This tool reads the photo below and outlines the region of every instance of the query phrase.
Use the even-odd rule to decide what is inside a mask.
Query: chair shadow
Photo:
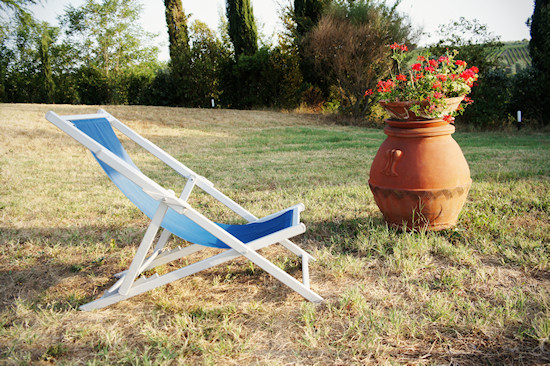
[[[106,226],[85,226],[87,227],[49,228],[33,228],[17,229],[0,227],[0,242],[11,243],[4,252],[6,257],[0,259],[5,264],[0,267],[0,311],[13,306],[20,300],[34,307],[42,307],[60,310],[71,310],[96,298],[116,282],[113,274],[126,269],[132,258],[121,264],[119,249],[128,246],[138,246],[145,229],[139,228],[114,228]],[[236,259],[223,265],[199,272],[174,283],[199,277],[204,284],[220,281],[225,285],[217,289],[211,286],[196,290],[202,293],[214,292],[222,296],[228,287],[236,286],[235,291],[240,287],[258,284],[252,296],[254,301],[280,302],[294,293],[259,267],[250,265],[243,260]],[[285,250],[289,259],[280,264],[290,275],[296,278],[301,277],[301,263],[299,259]],[[88,256],[85,250],[70,250],[70,248],[84,247],[91,244],[104,245],[104,254]],[[60,246],[68,254],[62,258],[55,258],[49,249]],[[28,243],[39,244],[45,250],[25,252],[23,248]],[[279,251],[266,253],[269,261],[281,256]],[[214,254],[223,250],[205,248],[209,254]],[[189,258],[193,261],[203,259],[199,256]],[[235,301],[234,295],[230,295],[227,301]],[[187,245],[179,242],[175,245]],[[178,265],[185,265],[181,261]]]

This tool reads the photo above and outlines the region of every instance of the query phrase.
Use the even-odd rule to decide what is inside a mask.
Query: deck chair
[[[101,109],[95,114],[60,116],[51,111],[45,115],[48,120],[89,149],[111,180],[151,221],[128,269],[114,276],[119,279],[99,299],[80,306],[81,310],[90,310],[102,308],[239,257],[243,256],[310,301],[321,302],[322,298],[310,289],[308,262],[314,258],[289,240],[305,231],[305,227],[300,221],[300,213],[304,207],[300,204],[263,218],[259,219],[215,188],[212,183],[187,167],[105,111]],[[113,127],[168,165],[187,180],[179,197],[172,191],[165,189],[142,173],[128,155],[114,132]],[[187,201],[194,186],[202,189],[248,222],[242,225],[234,225],[215,223],[193,208]],[[258,253],[261,249],[277,242],[302,259],[302,283]],[[156,267],[198,252],[207,247],[227,249],[216,255],[160,276],[156,274],[146,278],[141,274]],[[166,244],[173,233],[191,244],[187,246],[169,249]]]

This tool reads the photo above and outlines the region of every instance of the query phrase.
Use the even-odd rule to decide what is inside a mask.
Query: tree
[[[27,8],[28,5],[32,4],[36,4],[37,0],[0,0],[0,11],[7,13],[7,12],[11,11],[15,12],[16,16],[20,16],[25,14],[29,14]]]
[[[530,29],[531,39],[529,44],[530,54],[532,59],[532,63],[534,67],[546,74],[550,74],[550,0],[535,0],[535,5],[533,14],[530,21]]]
[[[539,113],[532,113],[534,117],[538,115],[538,119],[545,125],[550,123],[550,87],[550,0],[535,0],[535,5],[533,14],[530,21],[530,30],[531,38],[529,46],[534,70],[527,75],[531,75],[537,78],[534,82],[539,85],[536,89],[539,95],[534,96],[525,102],[531,105],[530,109]],[[533,101],[540,101],[538,106],[533,105]],[[524,93],[533,93],[534,90],[529,91],[525,89]]]
[[[250,0],[227,0],[226,7],[226,14],[228,21],[228,30],[230,38],[234,48],[235,59],[238,60],[239,56],[243,54],[249,56],[254,55],[258,49],[257,40],[258,40],[256,23],[255,22],[252,8],[250,4]]]
[[[219,80],[221,69],[221,64],[225,61],[230,59],[229,51],[223,46],[222,42],[210,28],[205,23],[198,21],[194,21],[191,27],[191,34],[190,38],[192,43],[190,60],[191,64],[190,81],[190,93],[189,98],[192,106],[199,107],[210,106],[212,97],[217,103],[221,92]]]
[[[318,22],[321,17],[323,10],[327,5],[328,2],[325,0],[294,0],[294,18],[296,25],[296,31],[299,37],[301,38],[307,34]]]
[[[66,25],[66,33],[72,46],[78,50],[81,62],[89,66],[99,67],[108,77],[110,73],[117,73],[127,67],[144,62],[154,61],[158,56],[158,47],[152,46],[147,46],[149,39],[153,39],[156,35],[146,32],[140,25],[139,18],[142,7],[138,0],[86,0],[81,7],[75,8],[71,5],[67,6],[61,22]]]
[[[190,90],[189,82],[191,61],[187,21],[187,17],[183,10],[181,0],[165,0],[165,12],[169,38],[170,64],[169,64],[172,77],[169,88],[173,90],[174,103],[179,106],[189,104],[189,95]]]
[[[51,59],[51,47],[58,33],[58,28],[49,26],[48,22],[42,22],[39,27],[39,32],[38,45],[40,65],[40,72],[42,88],[42,101],[49,103],[55,103],[55,84],[53,79]]]
[[[431,54],[444,55],[447,49],[451,50],[455,49],[459,51],[459,57],[471,65],[475,65],[480,69],[482,73],[497,66],[497,59],[498,51],[502,48],[503,44],[499,41],[499,37],[491,33],[486,26],[475,19],[471,20],[462,17],[457,21],[455,21],[450,24],[440,24],[438,33],[441,38],[437,43],[429,47]]]
[[[341,110],[357,117],[362,116],[372,104],[372,100],[364,95],[366,89],[375,88],[378,80],[389,73],[391,66],[391,62],[388,45],[394,42],[410,44],[412,29],[406,18],[395,10],[400,1],[389,7],[385,1],[375,2],[368,0],[350,0],[346,2],[338,2],[332,5],[309,34],[306,52],[313,58],[316,72],[326,76],[331,83],[338,96]]]
[[[307,56],[305,50],[306,48],[307,36],[312,29],[317,25],[324,11],[331,2],[328,0],[294,0],[294,8],[292,12],[292,17],[294,21],[294,29],[292,29],[294,40],[300,59],[300,68],[305,84],[302,88],[310,90],[315,90],[321,93],[323,89],[325,94],[328,94],[328,89],[326,81],[324,77],[316,72],[311,58]]]
[[[74,61],[78,67],[84,68],[83,72],[76,74],[86,78],[77,83],[82,86],[79,90],[82,95],[90,95],[89,90],[83,90],[88,85],[94,85],[98,82],[90,80],[90,76],[101,74],[101,91],[106,86],[102,83],[105,81],[108,92],[99,94],[108,98],[101,103],[124,103],[126,91],[118,89],[120,85],[117,80],[124,70],[143,63],[155,62],[158,56],[158,47],[148,45],[150,39],[154,39],[155,35],[144,31],[139,22],[139,18],[142,7],[138,0],[86,0],[82,6],[76,8],[71,5],[67,6],[60,22],[65,25],[65,32],[68,38],[67,42],[77,52],[77,57]],[[98,99],[93,95],[94,100]]]
[[[5,100],[11,102],[39,102],[39,98],[40,84],[37,72],[39,68],[39,61],[37,47],[37,38],[39,38],[39,32],[37,24],[30,14],[25,12],[20,14],[11,25],[11,27],[7,27],[6,32],[3,38],[2,51],[2,67],[5,71],[4,88]]]

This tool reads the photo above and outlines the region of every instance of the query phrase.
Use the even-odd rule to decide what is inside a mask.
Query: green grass
[[[316,116],[260,111],[192,110],[171,108],[108,106],[107,110],[189,166],[256,215],[262,216],[302,201],[306,207],[302,220],[309,229],[295,241],[318,259],[310,264],[312,288],[326,299],[315,307],[251,264],[239,259],[96,312],[79,312],[77,307],[95,298],[114,282],[110,275],[126,268],[149,221],[116,190],[87,151],[44,119],[49,108],[63,114],[94,112],[93,106],[0,105],[0,309],[0,364],[128,365],[192,365],[247,364],[256,365],[409,364],[422,365],[455,364],[544,364],[550,361],[550,134],[537,132],[459,132],[454,134],[470,165],[473,184],[456,228],[439,232],[402,232],[387,228],[368,188],[368,172],[374,155],[385,136],[382,130],[334,125]],[[169,188],[180,191],[184,182],[153,158],[123,138],[130,154],[143,171]],[[204,194],[196,194],[190,201],[206,215],[221,221],[238,220]],[[300,261],[280,248],[268,248],[261,253],[299,279]]]

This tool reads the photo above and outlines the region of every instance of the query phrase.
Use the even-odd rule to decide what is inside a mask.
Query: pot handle
[[[398,175],[396,171],[396,166],[403,154],[401,150],[397,149],[388,149],[386,152],[386,162],[385,166],[382,171],[382,174],[389,176],[397,177]]]

